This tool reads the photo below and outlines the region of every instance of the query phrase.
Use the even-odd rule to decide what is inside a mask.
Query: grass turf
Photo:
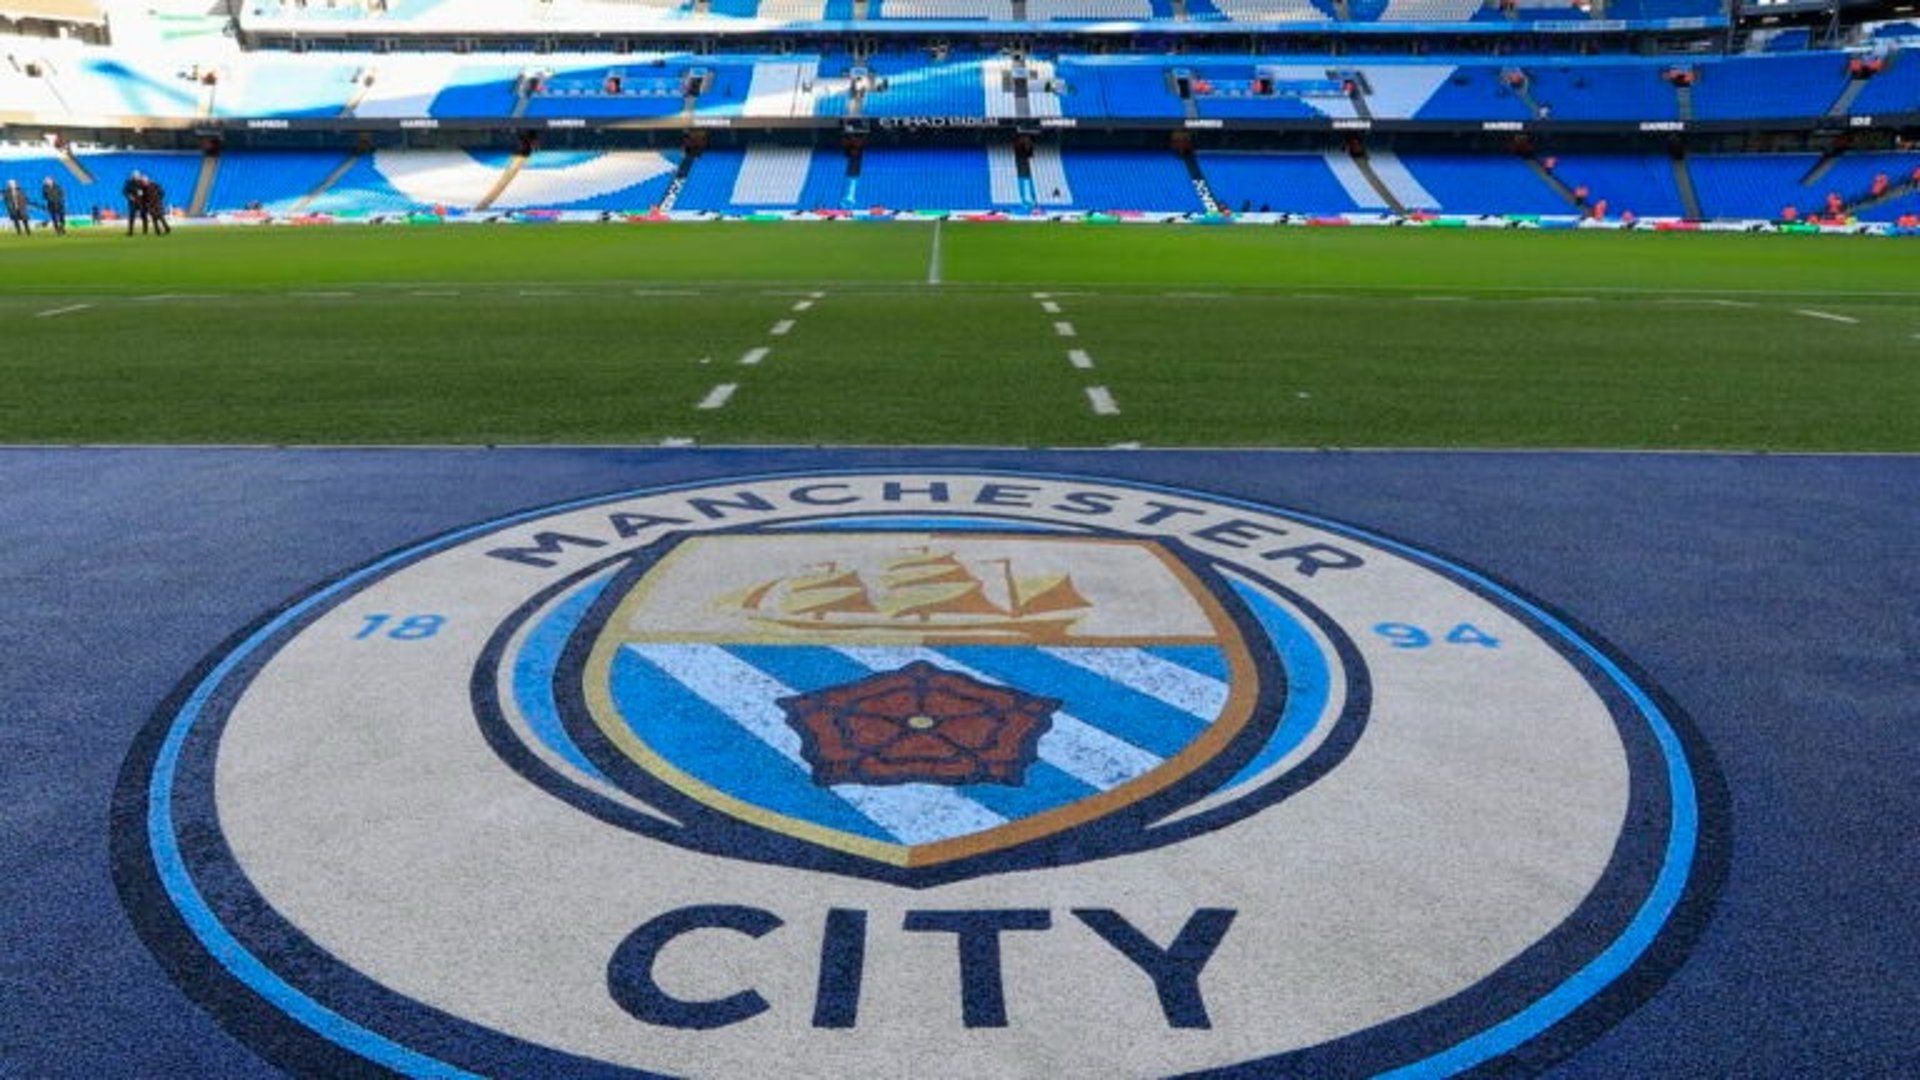
[[[923,223],[504,228],[253,230],[183,229],[164,241],[98,233],[0,243],[1,442],[522,443],[822,443],[843,444],[1704,447],[1792,450],[1920,450],[1920,302],[1908,243],[1845,237],[1220,228],[955,225]],[[1096,414],[1088,387],[1104,388],[1120,412]],[[697,408],[725,383],[735,387],[723,408]]]

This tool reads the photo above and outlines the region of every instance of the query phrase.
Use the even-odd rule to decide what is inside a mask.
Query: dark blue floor
[[[678,480],[817,467],[979,465],[1153,480],[1310,511],[1394,536],[1485,571],[1567,613],[1626,656],[1692,720],[1724,779],[1731,839],[1719,901],[1682,962],[1646,1001],[1555,1068],[1557,1077],[1920,1077],[1920,458],[1386,453],[998,453],[990,452],[2,450],[0,463],[0,995],[0,1077],[250,1077],[279,1075],[178,992],[136,935],[113,889],[107,840],[115,778],[135,734],[180,679],[233,632],[316,583],[410,541],[519,508]]]

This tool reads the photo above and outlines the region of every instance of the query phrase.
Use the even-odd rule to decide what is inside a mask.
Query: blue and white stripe
[[[632,642],[616,662],[611,690],[619,712],[635,735],[676,767],[735,798],[822,825],[905,844],[926,844],[972,834],[1066,805],[1140,778],[1180,752],[1221,715],[1230,693],[1219,651],[1211,648],[1137,649],[873,646],[817,647]],[[1023,785],[814,785],[799,740],[777,699],[900,669],[917,660],[988,683],[1055,695],[1076,705],[1056,712]],[[741,732],[766,752],[742,752]]]

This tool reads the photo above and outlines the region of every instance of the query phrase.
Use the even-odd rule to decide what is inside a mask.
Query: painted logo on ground
[[[130,766],[118,816],[121,887],[146,936],[195,995],[275,1060],[314,1073],[370,1064],[415,1075],[899,1075],[1153,1076],[1223,1068],[1253,1075],[1444,1075],[1527,1054],[1641,964],[1687,891],[1699,828],[1692,771],[1668,716],[1605,653],[1545,611],[1474,573],[1351,527],[1193,491],[1066,477],[958,472],[754,477],[627,494],[544,509],[424,542],[322,588],[237,640],[165,708]]]

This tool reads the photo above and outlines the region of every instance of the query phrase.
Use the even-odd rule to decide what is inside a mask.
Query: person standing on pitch
[[[141,173],[136,171],[130,174],[123,186],[123,196],[127,205],[127,236],[133,235],[136,222],[140,224],[143,234],[149,230],[150,219],[147,212],[146,182]]]
[[[171,226],[168,220],[168,208],[166,202],[166,193],[164,187],[156,180],[149,178],[145,182],[145,193],[147,204],[147,211],[151,220],[155,234],[160,235],[170,234]]]
[[[66,220],[65,191],[52,176],[44,177],[42,188],[43,204],[49,218],[50,223],[57,235],[66,235]]]
[[[30,236],[31,228],[28,214],[29,206],[25,190],[20,187],[18,181],[9,179],[6,183],[4,191],[4,200],[7,214],[16,234]]]

